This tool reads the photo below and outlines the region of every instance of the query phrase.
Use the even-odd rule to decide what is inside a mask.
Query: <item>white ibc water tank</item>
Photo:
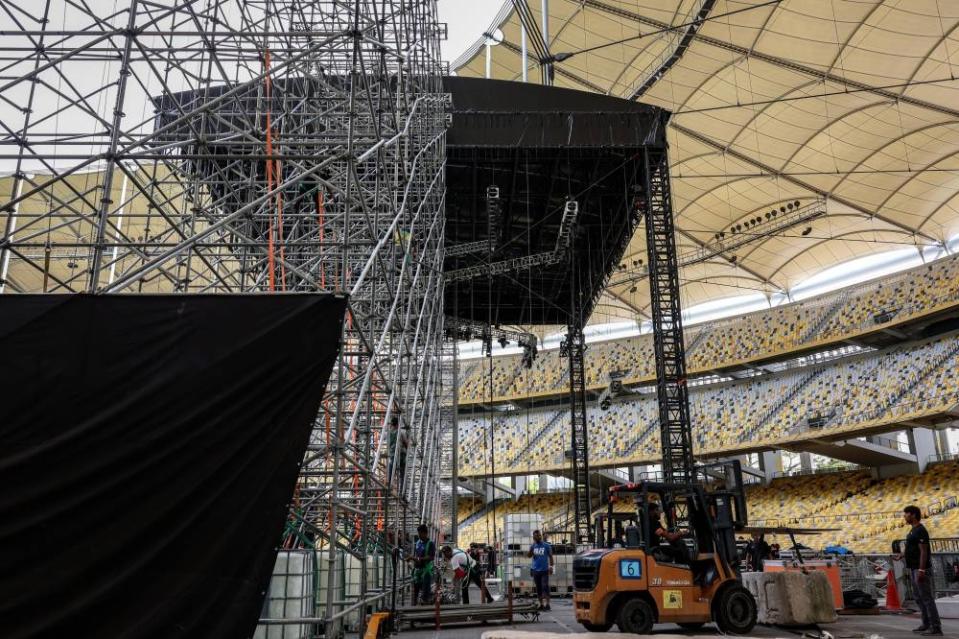
[[[278,553],[268,591],[261,613],[261,618],[278,619],[294,619],[315,616],[314,603],[314,585],[315,571],[313,550],[283,550]],[[254,639],[309,639],[311,635],[310,625],[292,624],[290,625],[258,625],[254,634]]]

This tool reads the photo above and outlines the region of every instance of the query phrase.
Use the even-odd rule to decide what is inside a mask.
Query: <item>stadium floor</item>
[[[836,639],[915,639],[919,636],[910,631],[919,624],[919,616],[915,615],[840,616],[837,623],[824,625],[823,629]],[[584,632],[575,621],[570,599],[553,599],[551,611],[542,613],[537,623],[516,623],[510,628],[516,630],[561,633],[577,633]],[[504,625],[491,622],[487,625],[454,625],[438,631],[432,629],[410,630],[405,627],[400,634],[404,639],[479,639],[484,632],[496,628],[502,629]],[[750,636],[761,638],[775,638],[792,639],[802,637],[817,637],[815,629],[784,628],[773,626],[758,625]],[[685,635],[692,636],[723,635],[711,624],[697,631],[684,631],[672,624],[662,624],[655,627],[655,634]],[[959,639],[959,620],[943,620],[944,636],[950,639]],[[475,591],[475,602],[479,600],[479,592]],[[594,634],[598,639],[604,635]]]

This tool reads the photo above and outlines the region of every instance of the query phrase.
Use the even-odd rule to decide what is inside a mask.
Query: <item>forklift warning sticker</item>
[[[663,609],[679,609],[683,607],[682,598],[682,591],[678,590],[663,590]]]

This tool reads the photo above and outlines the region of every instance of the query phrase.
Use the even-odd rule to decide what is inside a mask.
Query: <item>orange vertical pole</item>
[[[278,193],[276,197],[277,201],[278,229],[278,235],[280,262],[281,282],[281,290],[286,290],[285,253],[284,221],[283,220],[283,204],[282,193]],[[278,159],[276,165],[277,182],[281,182],[281,165]]]

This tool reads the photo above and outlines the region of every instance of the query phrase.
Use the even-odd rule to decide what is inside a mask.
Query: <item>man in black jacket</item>
[[[752,538],[747,547],[746,553],[747,569],[751,571],[762,572],[764,561],[770,558],[771,549],[769,544],[765,540],[763,535],[759,533],[753,533]]]
[[[921,522],[921,512],[918,507],[911,505],[903,509],[905,522],[912,527],[907,535],[904,555],[906,566],[910,573],[914,592],[914,598],[922,616],[922,624],[912,631],[927,636],[942,636],[941,622],[935,601],[935,595],[932,584],[933,580],[931,565],[930,538],[927,530]]]

